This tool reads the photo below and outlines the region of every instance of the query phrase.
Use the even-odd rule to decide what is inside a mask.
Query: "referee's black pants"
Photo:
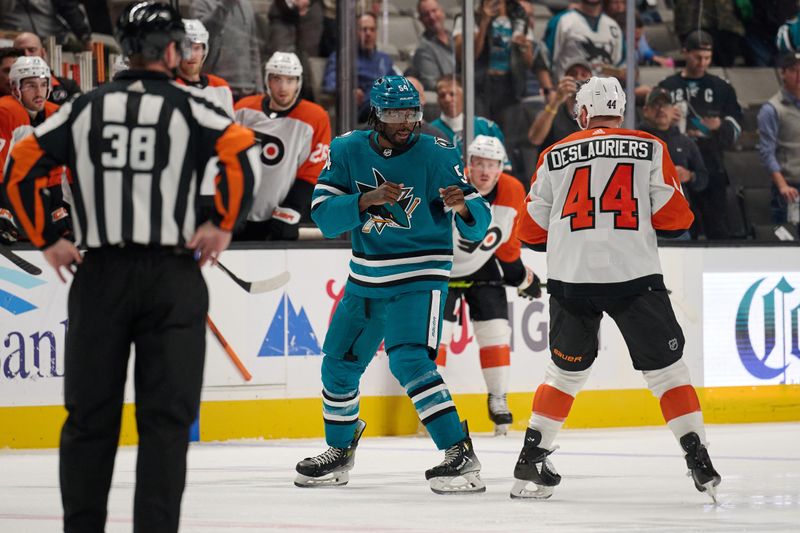
[[[165,248],[134,247],[90,249],[77,271],[69,293],[64,382],[65,405],[69,414],[62,430],[60,448],[60,473],[65,533],[103,532],[105,527],[108,497],[119,436],[124,389],[131,344],[135,345],[134,377],[137,425],[139,438],[134,505],[134,531],[144,533],[177,532],[179,523],[180,505],[185,482],[186,460],[190,427],[198,412],[205,354],[205,319],[208,307],[207,287],[196,263],[189,254]]]

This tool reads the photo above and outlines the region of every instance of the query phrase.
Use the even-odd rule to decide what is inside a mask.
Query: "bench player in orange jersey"
[[[182,46],[184,56],[179,63],[176,73],[176,82],[183,85],[191,86],[201,89],[205,96],[220,107],[232,118],[234,102],[232,92],[227,81],[220,77],[214,75],[201,72],[203,66],[209,50],[209,33],[203,23],[196,19],[183,19],[184,26],[186,31],[184,42]]]
[[[255,95],[242,98],[235,106],[235,121],[253,130],[261,147],[261,181],[256,190],[253,205],[244,228],[235,238],[239,240],[297,240],[299,235],[299,222],[310,217],[311,196],[328,155],[331,138],[330,117],[321,106],[300,97],[303,69],[301,62],[294,53],[275,52],[265,64],[265,81],[267,95]]]
[[[507,158],[502,142],[497,138],[479,134],[468,147],[468,175],[471,183],[491,206],[492,220],[483,240],[478,242],[467,241],[454,232],[454,256],[448,295],[446,300],[441,342],[436,362],[439,367],[445,367],[447,350],[456,320],[456,310],[463,297],[467,301],[479,350],[480,364],[488,391],[488,415],[494,424],[496,435],[505,435],[513,419],[506,400],[508,388],[510,365],[510,328],[508,322],[508,305],[505,285],[516,287],[520,296],[532,299],[541,297],[540,281],[537,276],[522,263],[516,227],[518,220],[525,216],[525,190],[516,178],[502,172],[503,165]]]
[[[51,89],[51,70],[43,58],[36,56],[23,57],[16,58],[9,72],[11,95],[0,97],[0,185],[4,181],[3,174],[9,154],[14,145],[33,132],[35,127],[39,125],[59,109],[58,105],[47,100]],[[63,200],[62,187],[62,176],[66,176],[64,168],[60,167],[50,172],[50,179],[47,184],[47,205],[53,222],[59,235],[66,237],[71,235],[71,222]],[[21,237],[13,216],[0,199],[0,242],[7,244],[15,242]]]
[[[519,238],[535,250],[547,251],[551,358],[543,382],[536,391],[524,444],[514,471],[513,498],[548,498],[561,480],[548,457],[554,450],[554,440],[569,412],[574,399],[586,381],[598,351],[598,333],[603,312],[616,322],[628,347],[634,368],[642,372],[649,388],[658,399],[667,424],[678,440],[697,489],[714,497],[721,478],[709,459],[701,408],[683,359],[684,335],[676,319],[663,280],[657,247],[657,236],[676,237],[690,227],[693,217],[665,143],[642,131],[620,129],[625,107],[625,94],[616,78],[592,78],[581,87],[576,97],[576,119],[581,130],[552,145],[541,154],[531,183],[526,216],[520,221]]]

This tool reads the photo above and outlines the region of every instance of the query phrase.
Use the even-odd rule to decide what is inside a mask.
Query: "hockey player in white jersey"
[[[513,419],[507,403],[511,351],[506,286],[516,287],[520,296],[532,299],[541,297],[540,279],[522,263],[516,227],[519,219],[525,216],[525,190],[516,178],[502,172],[504,161],[508,160],[502,143],[498,138],[478,134],[468,148],[468,175],[470,182],[491,206],[492,220],[484,238],[477,242],[466,240],[454,230],[454,256],[442,330],[442,339],[436,361],[438,367],[445,367],[447,350],[457,318],[456,312],[463,298],[467,301],[476,340],[479,346],[480,364],[488,391],[487,404],[489,417],[494,424],[496,435],[505,435]]]
[[[267,95],[247,96],[235,104],[235,121],[252,129],[261,145],[262,180],[256,191],[254,203],[243,231],[234,238],[240,240],[298,240],[300,220],[309,218],[312,193],[327,157],[331,140],[331,128],[328,114],[321,106],[300,97],[303,69],[301,62],[294,53],[275,52],[265,65],[265,80]]]
[[[182,19],[186,30],[185,41],[182,46],[184,55],[177,68],[176,83],[191,86],[201,89],[205,96],[224,110],[228,116],[233,117],[234,105],[232,92],[227,81],[218,76],[201,72],[203,66],[209,50],[209,33],[203,23],[196,19]],[[213,191],[213,182],[210,187]]]
[[[682,191],[680,181],[665,144],[660,139],[641,131],[620,129],[625,106],[625,94],[616,78],[592,78],[579,90],[576,100],[576,119],[582,131],[570,135],[541,153],[532,181],[526,217],[521,222],[519,238],[534,249],[547,252],[551,359],[543,382],[536,391],[524,444],[515,468],[512,498],[548,498],[561,480],[548,457],[555,449],[553,442],[569,412],[575,397],[586,381],[598,351],[598,333],[603,312],[616,322],[628,347],[634,368],[642,372],[649,388],[659,400],[663,416],[681,446],[696,488],[714,498],[720,479],[709,458],[701,408],[683,358],[684,338],[665,288],[657,250],[657,236],[676,237],[689,228],[694,218]]]

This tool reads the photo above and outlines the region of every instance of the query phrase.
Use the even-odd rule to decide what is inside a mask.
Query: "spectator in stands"
[[[697,210],[693,232],[694,236],[702,229],[708,239],[724,239],[730,236],[727,218],[727,196],[728,179],[723,162],[723,150],[733,148],[741,132],[742,113],[734,88],[724,80],[707,72],[711,63],[714,46],[711,35],[703,31],[696,31],[689,34],[684,42],[683,53],[686,63],[682,71],[663,80],[659,85],[670,92],[672,100],[680,110],[681,117],[679,125],[681,131],[696,139],[709,174],[709,186],[696,196]]]
[[[760,67],[775,66],[779,54],[776,46],[775,39],[781,25],[797,13],[798,0],[760,0],[750,2],[752,6],[752,15],[745,23],[745,33],[743,43],[743,52],[746,65]]]
[[[464,115],[463,88],[457,77],[451,76],[446,76],[439,79],[436,85],[437,99],[441,112],[441,116],[430,123],[446,135],[443,137],[452,142],[462,157],[464,153],[463,134]],[[498,138],[501,142],[505,142],[504,135],[500,127],[492,120],[476,115],[473,122],[473,136],[484,135]],[[510,164],[507,160],[503,167],[510,170]]]
[[[736,58],[741,53],[741,44],[745,31],[744,25],[740,17],[734,0],[705,0],[701,3],[697,0],[674,0],[674,19],[675,31],[683,43],[691,32],[698,30],[698,19],[700,29],[706,31],[711,34],[715,44],[713,59],[714,64],[721,67],[729,67],[733,65]]]
[[[615,20],[602,12],[602,0],[582,0],[576,9],[565,11],[551,18],[545,33],[545,43],[550,52],[552,71],[555,78],[560,79],[571,65],[581,62],[590,65],[595,74],[602,74],[604,67],[621,67],[625,59],[622,30]]]
[[[785,21],[779,28],[776,37],[776,45],[779,55],[783,55],[788,52],[800,51],[800,15],[795,8],[795,15],[791,18]]]
[[[675,112],[670,94],[665,88],[657,87],[648,94],[643,111],[644,122],[640,126],[641,130],[659,137],[667,146],[671,158],[675,166],[679,178],[694,212],[697,201],[693,198],[708,186],[708,174],[701,154],[695,141],[679,131],[673,120]]]
[[[446,16],[438,0],[419,0],[417,8],[418,12],[418,17],[425,29],[412,59],[412,73],[419,78],[426,90],[435,90],[437,80],[444,76],[452,74],[455,70],[455,55],[452,34],[445,27]]]
[[[84,49],[91,50],[91,30],[84,13],[80,8],[80,2],[76,0],[52,0],[26,1],[19,0],[0,3],[0,29],[28,32],[45,37],[55,36],[60,45],[64,43],[68,33],[72,32],[79,41]]]
[[[522,99],[526,90],[526,74],[534,65],[535,38],[532,30],[533,6],[525,0],[482,0],[475,21],[475,33],[474,37],[476,112],[487,116],[502,126],[505,110]],[[462,34],[460,21],[456,20],[453,33],[457,61],[461,61]]]
[[[637,44],[637,63],[640,65],[646,65],[655,64],[667,68],[674,68],[674,62],[673,58],[661,55],[651,47],[647,39],[646,31],[644,21],[637,12],[635,19],[635,40]]]
[[[274,0],[268,11],[269,25],[269,39],[268,47],[271,54],[277,51],[291,52],[296,54],[300,57],[318,56],[322,30],[323,9],[322,0]]]
[[[780,69],[783,86],[781,90],[763,105],[758,115],[759,139],[759,150],[763,163],[772,174],[772,215],[774,223],[783,223],[787,221],[787,204],[800,200],[800,123],[800,52],[790,52],[781,58]]]
[[[328,58],[330,54],[336,50],[338,39],[338,26],[336,22],[336,0],[322,0],[323,8],[322,32],[319,51],[319,56]]]
[[[543,149],[580,130],[574,117],[575,97],[580,84],[588,80],[592,77],[591,65],[580,61],[569,66],[559,82],[556,90],[549,93],[548,102],[544,109],[538,113],[528,132],[528,138],[533,145]]]
[[[420,122],[420,132],[426,134],[446,139],[448,138],[442,131],[434,126],[423,118]],[[405,76],[408,82],[412,84],[419,93],[420,103],[424,111],[426,102],[425,91],[421,81],[417,78],[413,76]]]
[[[357,80],[355,94],[355,100],[358,111],[358,122],[366,122],[370,109],[369,94],[373,81],[379,77],[396,73],[391,57],[387,54],[376,49],[377,41],[377,18],[372,12],[365,12],[358,17],[357,22],[358,42],[357,67]],[[335,51],[329,56],[326,66],[323,81],[323,92],[334,95],[337,91],[336,71],[337,65],[337,55]]]
[[[200,20],[209,31],[209,50],[203,72],[212,73],[224,79],[229,83],[235,99],[260,92],[263,85],[262,70],[259,48],[259,41],[253,7],[250,0],[193,0],[189,5],[190,18]]]
[[[9,77],[10,70],[17,58],[24,55],[24,51],[11,47],[0,48],[0,97],[11,95],[11,87]],[[0,172],[2,172],[2,168],[0,168]]]
[[[77,82],[68,78],[53,75],[51,81],[51,90],[48,100],[53,103],[60,105],[71,99],[75,95],[81,93],[80,88]],[[25,56],[35,56],[40,57],[47,62],[47,52],[38,36],[29,32],[24,32],[17,36],[14,41],[14,47],[23,50]]]

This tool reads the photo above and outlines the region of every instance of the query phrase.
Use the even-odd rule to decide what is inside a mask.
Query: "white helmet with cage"
[[[295,98],[289,106],[293,105],[299,96],[302,88],[303,67],[297,55],[295,53],[276,51],[269,59],[265,65],[265,70],[264,81],[266,88],[267,94],[272,98],[271,92],[269,86],[269,75],[280,75],[294,77],[298,77],[298,86]]]
[[[499,161],[502,165],[508,157],[501,141],[495,137],[484,135],[477,135],[469,146],[467,152],[469,160],[474,156]]]
[[[184,59],[188,58],[191,53],[192,44],[204,44],[204,50],[203,61],[206,57],[209,49],[209,33],[202,21],[195,19],[183,19],[185,34],[183,46],[183,55]]]
[[[581,129],[587,129],[589,119],[598,116],[605,116],[624,117],[626,101],[626,96],[619,81],[613,77],[604,78],[598,77],[593,77],[580,86],[576,96],[575,117]],[[584,107],[587,111],[586,124],[581,124],[581,112]]]
[[[22,80],[30,78],[40,78],[48,80],[48,97],[51,86],[51,72],[49,67],[43,58],[36,56],[23,56],[18,58],[12,65],[9,72],[9,80],[11,87],[19,90],[21,85]]]

